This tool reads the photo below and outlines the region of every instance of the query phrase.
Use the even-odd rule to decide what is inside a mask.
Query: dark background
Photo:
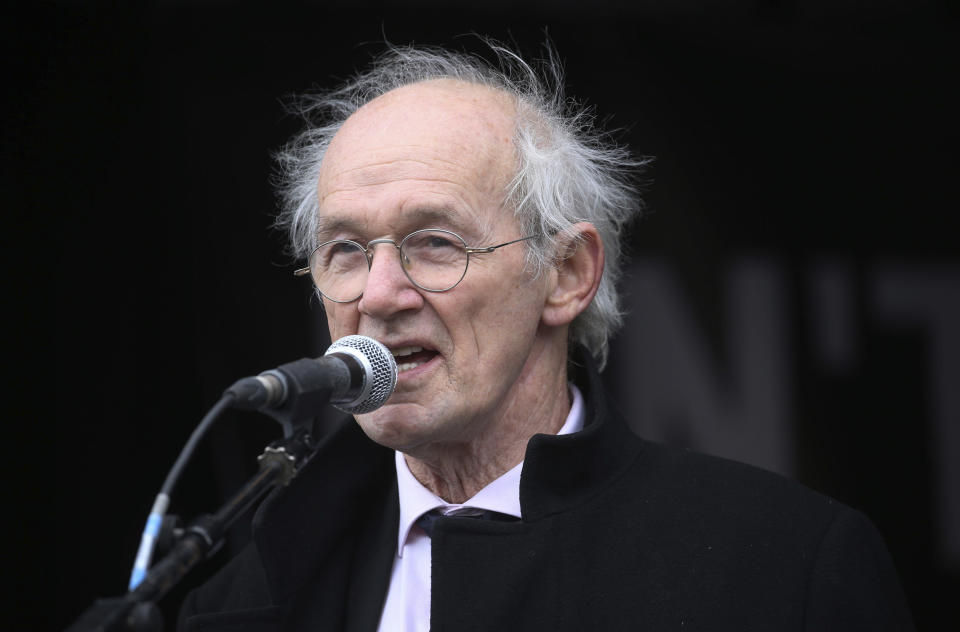
[[[537,57],[546,29],[567,65],[569,92],[588,101],[636,152],[656,157],[647,188],[648,215],[632,230],[631,248],[640,262],[624,282],[629,304],[642,314],[650,294],[638,279],[667,279],[682,292],[689,341],[700,340],[722,385],[728,368],[731,294],[724,289],[743,260],[770,274],[780,310],[769,317],[790,347],[777,357],[786,442],[782,457],[726,450],[696,428],[657,437],[771,466],[870,515],[888,542],[919,627],[959,625],[960,563],[942,525],[950,510],[943,464],[960,456],[952,396],[957,384],[960,265],[955,231],[957,10],[950,2],[755,1],[535,2],[520,9],[507,3],[408,2],[290,3],[268,9],[237,2],[33,3],[3,20],[7,90],[4,120],[4,247],[8,346],[18,379],[8,380],[7,514],[14,527],[7,556],[8,596],[3,629],[61,629],[96,598],[123,593],[143,523],[165,474],[194,425],[226,386],[239,377],[324,350],[324,318],[282,251],[282,237],[268,230],[276,204],[270,187],[271,155],[299,126],[279,103],[284,96],[346,78],[382,49],[382,40],[483,50],[469,32],[489,34]],[[177,490],[172,511],[188,516],[211,510],[253,470],[256,455],[280,430],[263,416],[235,413],[224,420],[201,450]],[[637,321],[630,321],[614,345],[611,386],[631,408],[630,351],[638,351]],[[911,287],[934,300],[905,306],[930,317],[885,322],[884,286],[909,297]],[[834,337],[834,364],[820,362],[817,323],[839,314],[846,325]],[[229,547],[190,580],[199,581],[229,556]],[[163,604],[168,615],[176,611],[179,590]]]

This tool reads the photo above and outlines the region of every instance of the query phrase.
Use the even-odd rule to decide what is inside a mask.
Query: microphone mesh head
[[[335,407],[350,414],[362,414],[374,411],[385,403],[393,393],[396,385],[398,370],[394,357],[384,345],[374,339],[360,335],[349,335],[334,341],[327,350],[325,355],[336,352],[346,352],[357,358],[364,365],[365,379],[361,394],[354,400],[346,403],[332,402]]]

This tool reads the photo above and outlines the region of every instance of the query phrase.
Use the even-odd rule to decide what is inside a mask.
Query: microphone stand
[[[156,603],[165,595],[202,560],[219,547],[228,528],[254,504],[275,486],[288,484],[298,469],[314,452],[317,446],[312,436],[303,428],[288,436],[271,443],[258,458],[259,471],[215,513],[202,516],[183,531],[167,554],[151,568],[140,584],[132,591],[121,597],[97,600],[66,632],[160,632],[163,628],[162,616]]]

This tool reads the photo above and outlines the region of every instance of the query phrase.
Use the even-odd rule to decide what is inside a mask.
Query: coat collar
[[[577,348],[571,356],[569,371],[571,379],[582,391],[585,402],[585,426],[582,431],[569,435],[534,435],[528,443],[520,486],[520,500],[525,522],[534,522],[578,506],[593,497],[625,471],[641,453],[644,443],[632,433],[623,419],[609,404],[595,360],[584,348]]]

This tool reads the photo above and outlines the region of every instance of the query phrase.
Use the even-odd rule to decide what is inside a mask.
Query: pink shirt
[[[450,504],[435,495],[416,480],[410,471],[401,452],[396,452],[395,457],[398,482],[400,513],[397,547],[387,595],[378,630],[382,632],[425,632],[429,630],[430,620],[431,558],[431,539],[414,523],[425,512],[438,509],[445,515],[468,514],[483,510],[491,510],[521,518],[519,488],[523,461],[490,483],[463,504]],[[569,384],[572,404],[566,420],[558,434],[571,434],[583,428],[583,397],[575,385]]]

